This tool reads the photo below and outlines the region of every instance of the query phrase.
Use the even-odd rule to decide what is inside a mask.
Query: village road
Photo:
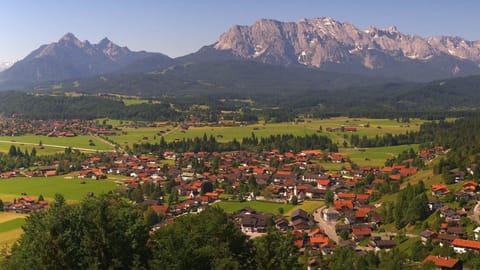
[[[332,239],[335,243],[339,243],[339,237],[336,232],[335,230],[335,226],[336,222],[329,222],[325,221],[322,217],[322,212],[324,208],[325,210],[325,206],[322,207],[317,209],[313,212],[314,220],[315,220],[320,228],[322,228],[330,239]]]

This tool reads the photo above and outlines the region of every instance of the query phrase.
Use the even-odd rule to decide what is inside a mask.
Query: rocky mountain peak
[[[2,76],[7,80],[27,82],[36,82],[48,80],[54,81],[78,77],[80,78],[119,70],[131,63],[156,54],[143,52],[132,52],[128,48],[118,46],[107,38],[102,39],[98,44],[92,44],[88,41],[80,41],[76,36],[71,33],[67,33],[56,42],[44,45],[35,50],[22,60],[15,63],[12,67],[2,72]]]
[[[99,47],[108,47],[114,45],[114,44],[111,40],[106,37],[105,37],[96,45]]]
[[[132,52],[126,47],[121,47],[111,41],[106,37],[99,42],[99,43],[95,45],[96,49],[97,49],[107,56],[113,59],[122,55],[126,55]]]
[[[399,32],[396,26],[391,26],[387,28],[386,31],[392,33],[399,33]]]
[[[451,75],[464,75],[473,72],[480,72],[478,65],[480,58],[480,41],[473,42],[457,37],[425,38],[415,35],[401,33],[394,25],[384,29],[371,26],[364,30],[358,29],[355,25],[337,21],[330,17],[321,17],[310,19],[301,19],[296,22],[280,22],[275,20],[263,19],[256,22],[250,26],[235,26],[220,36],[219,41],[212,47],[217,50],[228,51],[241,58],[251,59],[265,63],[287,65],[303,65],[321,68],[329,68],[343,65],[349,68],[375,70],[390,68],[394,69],[397,64],[419,66],[441,60],[446,65],[444,70],[449,70]]]
[[[83,42],[78,39],[74,34],[70,33],[66,33],[58,42],[56,45],[74,46],[79,47],[84,47],[89,45],[91,44],[87,41]]]
[[[61,38],[59,41],[60,42],[64,41],[65,42],[72,41],[76,41],[79,39],[72,33],[69,32],[67,33],[63,36]]]

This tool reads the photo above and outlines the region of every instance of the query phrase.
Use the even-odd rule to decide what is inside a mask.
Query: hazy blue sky
[[[117,44],[128,47],[133,50],[145,50],[164,53],[173,57],[197,51],[201,46],[214,43],[219,35],[235,24],[248,25],[261,18],[269,18],[284,21],[296,21],[302,18],[329,16],[342,22],[348,21],[363,29],[371,25],[382,27],[396,25],[401,32],[423,36],[444,35],[456,35],[472,40],[480,40],[480,1],[474,0],[447,1],[443,0],[384,0],[380,1],[358,0],[347,1],[337,0],[201,0],[183,1],[179,0],[48,0],[1,0],[0,5],[0,61],[21,59],[40,45],[56,41],[67,32],[72,32],[80,39],[96,43],[104,37],[108,37]]]

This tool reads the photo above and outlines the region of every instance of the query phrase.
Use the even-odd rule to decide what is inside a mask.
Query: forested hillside
[[[380,117],[401,115],[416,116],[435,114],[464,115],[480,106],[480,77],[476,76],[423,83],[408,83],[397,80],[327,72],[306,68],[289,68],[245,61],[229,61],[220,63],[189,63],[147,73],[105,75],[86,79],[65,81],[61,83],[38,85],[28,91],[48,93],[76,92],[89,94],[96,93],[132,95],[156,99],[168,99],[193,104],[197,102],[207,103],[211,107],[221,106],[218,100],[247,99],[254,102],[250,107],[257,109],[279,108],[290,114],[308,113],[317,116],[343,115]]]
[[[89,119],[108,117],[120,119],[147,120],[151,121],[170,120],[174,120],[180,115],[171,108],[169,104],[143,104],[127,106],[121,101],[97,96],[80,96],[76,97],[43,95],[32,95],[20,92],[10,92],[0,92],[0,113],[7,115],[20,115],[27,118],[44,119],[70,119],[74,118]]]

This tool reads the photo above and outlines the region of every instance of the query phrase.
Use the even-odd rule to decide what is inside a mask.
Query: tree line
[[[81,164],[88,156],[88,155],[77,150],[73,150],[70,148],[66,148],[63,153],[59,153],[48,155],[37,155],[37,151],[34,146],[29,152],[27,149],[23,150],[19,147],[11,145],[9,149],[8,153],[0,153],[0,171],[9,171],[20,168],[28,168],[36,164],[53,164],[53,161],[61,161],[57,169],[57,173],[66,173],[75,170],[81,169]]]
[[[249,151],[270,151],[274,149],[278,149],[282,153],[290,151],[297,152],[308,149],[318,149],[327,150],[331,152],[338,152],[338,146],[328,137],[315,134],[302,136],[295,136],[290,134],[278,135],[271,135],[267,137],[257,137],[253,132],[250,137],[244,137],[239,141],[235,138],[229,142],[218,142],[213,135],[207,136],[205,133],[203,137],[187,138],[168,142],[162,137],[158,143],[148,143],[134,144],[130,150],[134,153],[152,153],[161,155],[166,151],[173,151],[178,153],[189,152],[198,152],[202,151],[209,152],[219,152],[244,150]]]

